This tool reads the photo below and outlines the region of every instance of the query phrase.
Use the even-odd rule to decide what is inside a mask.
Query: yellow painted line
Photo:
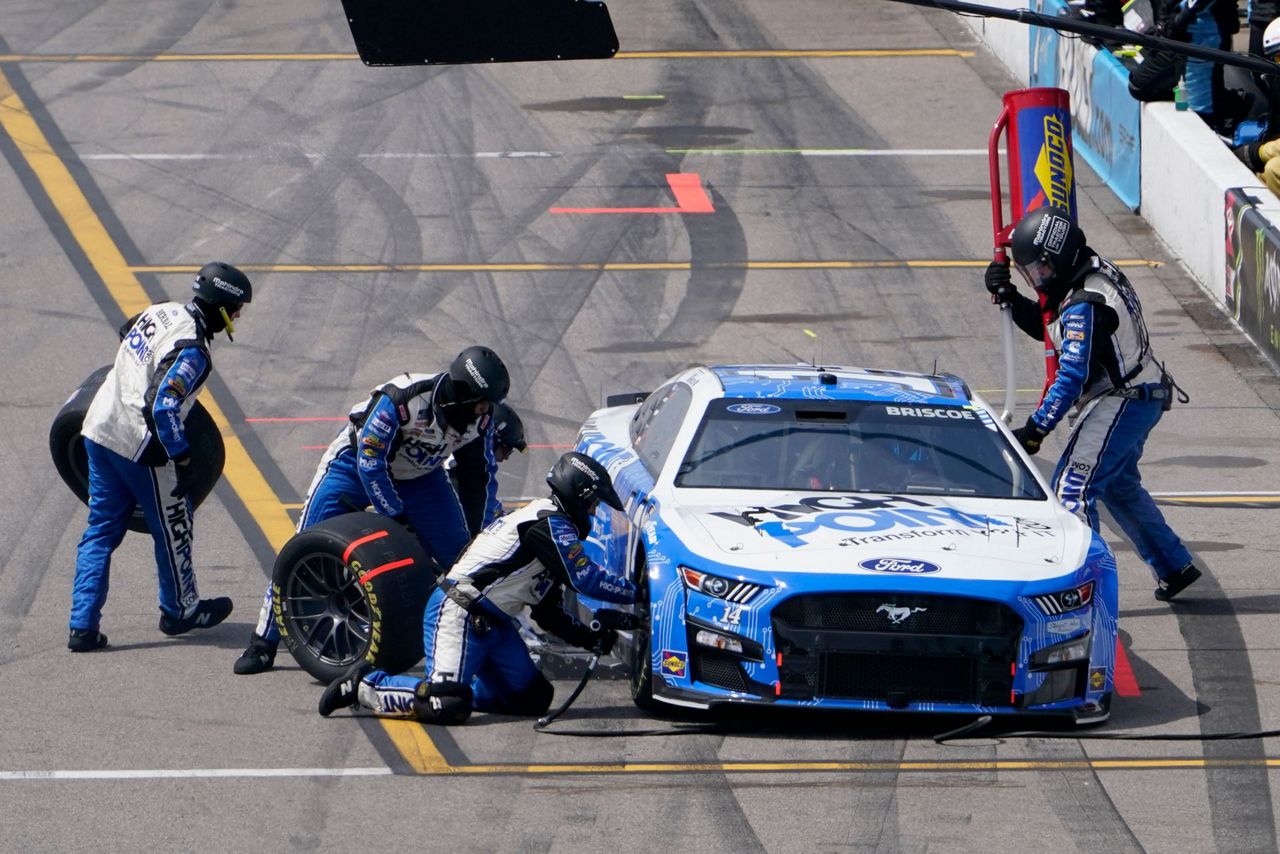
[[[950,49],[921,48],[917,49],[829,49],[714,50],[622,51],[615,55],[616,59],[671,59],[694,58],[698,59],[729,58],[883,58],[906,57],[973,57],[975,52]]]
[[[570,775],[786,773],[879,773],[1006,771],[1010,772],[1056,770],[1200,770],[1209,768],[1240,767],[1280,768],[1279,758],[1249,759],[1163,758],[1151,759],[1062,760],[906,761],[850,761],[688,762],[571,763],[451,765],[432,747],[414,768],[425,775]]]
[[[382,725],[396,747],[412,769],[423,775],[450,773],[455,770],[447,761],[435,746],[425,728],[417,721],[389,719],[380,719]]]
[[[659,262],[517,263],[436,263],[366,264],[236,264],[240,269],[250,272],[281,274],[308,273],[441,273],[464,272],[492,273],[575,272],[629,272],[684,271],[694,269],[695,265],[688,261],[663,261]],[[825,270],[985,268],[990,260],[939,259],[935,260],[820,260],[816,261],[782,260],[776,261],[750,260],[700,263],[698,269],[793,270]],[[127,269],[134,273],[159,274],[195,273],[199,265],[183,264],[132,265]],[[1118,259],[1113,262],[1122,267],[1161,267],[1165,262],[1149,259]]]
[[[353,52],[333,53],[216,53],[112,54],[0,54],[0,63],[129,63],[152,62],[282,62],[359,61],[358,55]],[[616,59],[633,60],[674,59],[832,58],[958,57],[967,58],[975,55],[974,51],[922,48],[918,49],[814,49],[726,50],[623,51],[615,55]]]

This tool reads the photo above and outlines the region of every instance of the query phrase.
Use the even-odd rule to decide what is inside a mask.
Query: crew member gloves
[[[1002,306],[1011,302],[1017,290],[1011,281],[1009,262],[991,261],[988,266],[984,275],[984,283],[991,296],[992,303]]]
[[[1047,436],[1047,432],[1043,430],[1029,417],[1024,426],[1016,428],[1012,431],[1015,438],[1028,455],[1035,455],[1040,449],[1042,440]]]

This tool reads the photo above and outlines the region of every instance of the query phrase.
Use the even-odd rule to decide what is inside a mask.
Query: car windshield
[[[902,494],[919,493],[995,498],[1044,499],[1045,494],[988,414],[979,408],[955,405],[838,401],[720,399],[711,403],[674,480],[677,487],[726,488]]]

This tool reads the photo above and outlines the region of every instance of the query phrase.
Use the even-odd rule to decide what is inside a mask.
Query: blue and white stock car
[[[600,409],[581,428],[576,447],[606,465],[627,510],[620,514],[600,506],[588,544],[594,560],[640,585],[640,627],[618,653],[630,664],[632,696],[641,708],[738,704],[981,714],[1051,714],[1090,724],[1107,718],[1112,693],[1118,591],[1115,559],[1104,541],[1063,507],[989,407],[956,377],[845,368],[775,365],[698,367],[682,372],[637,403]]]

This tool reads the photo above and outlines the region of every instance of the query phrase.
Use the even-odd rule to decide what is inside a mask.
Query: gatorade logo
[[[1073,184],[1072,167],[1067,144],[1065,126],[1056,114],[1045,114],[1043,123],[1045,140],[1036,162],[1035,173],[1045,193],[1047,205],[1070,210],[1071,189]]]

